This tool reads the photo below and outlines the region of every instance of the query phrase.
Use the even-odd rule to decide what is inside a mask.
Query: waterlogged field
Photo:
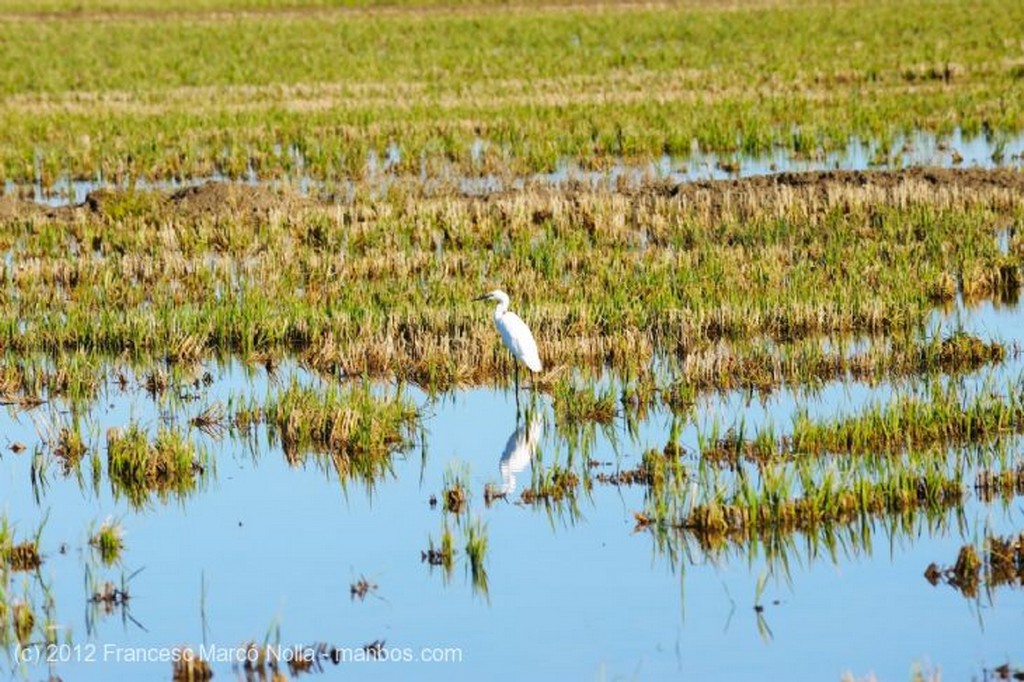
[[[1024,350],[1021,97],[1024,45],[1004,27],[1022,24],[1020,3],[511,4],[265,1],[261,0],[0,2],[0,54],[20,67],[0,72],[0,280],[0,668],[13,678],[82,680],[247,678],[488,679],[992,679],[1024,674],[1018,641],[1024,604]],[[500,286],[537,337],[544,369],[513,390],[513,362],[493,329],[491,305],[470,300]]]
[[[1024,7],[1014,0],[967,2],[826,2],[566,3],[403,2],[374,12],[366,1],[183,0],[165,5],[148,0],[4,1],[0,6],[0,59],[19,66],[0,72],[0,181],[48,187],[64,179],[127,183],[222,176],[300,182],[305,176],[336,185],[373,175],[382,166],[413,178],[514,177],[555,170],[567,161],[598,171],[624,160],[636,164],[670,158],[685,166],[693,153],[721,153],[727,168],[750,156],[782,152],[800,159],[823,158],[848,146],[852,135],[877,145],[871,159],[882,163],[900,151],[895,141],[915,131],[989,137],[1000,159],[1023,124],[1024,48],[1012,27],[1024,24]]]
[[[3,345],[4,641],[9,665],[18,675],[102,679],[125,666],[144,678],[246,672],[296,674],[360,665],[360,676],[519,677],[543,642],[543,677],[792,675],[909,677],[914,669],[965,678],[1014,661],[1021,604],[1020,492],[1024,490],[1020,204],[1022,178],[1014,171],[931,171],[790,175],[678,186],[655,185],[633,192],[538,189],[479,198],[402,195],[349,203],[325,202],[245,185],[209,185],[176,194],[104,191],[78,207],[48,209],[7,198]],[[490,322],[490,306],[469,299],[496,284],[505,285],[538,338],[546,367],[515,400],[511,362]]]

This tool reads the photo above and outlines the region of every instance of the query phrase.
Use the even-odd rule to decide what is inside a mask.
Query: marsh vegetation
[[[173,679],[206,679],[225,668],[200,645],[213,640],[254,655],[235,671],[250,677],[331,671],[348,654],[379,662],[392,646],[458,644],[497,655],[543,643],[553,651],[577,651],[580,619],[593,634],[580,659],[551,668],[561,678],[634,669],[638,655],[658,675],[714,675],[708,666],[739,649],[780,676],[835,676],[885,655],[883,670],[898,677],[921,651],[1001,663],[1019,631],[1024,427],[1024,186],[1019,147],[1024,49],[995,26],[1024,25],[1019,3],[880,3],[512,4],[226,0],[0,1],[0,51],[20,67],[0,74],[0,283],[0,401],[5,405],[0,550],[0,642],[15,673],[33,677],[46,644],[177,647]],[[749,159],[825,159],[859,140],[871,142],[879,169],[806,172],[677,183],[671,173],[704,154],[718,154],[720,173],[739,176]],[[513,360],[473,297],[501,286],[536,335],[544,368],[513,396]],[[834,641],[855,642],[857,654],[824,650],[816,668],[778,668],[777,659],[804,661],[807,633],[777,615],[790,608],[829,642],[822,604],[830,599],[851,615]],[[917,133],[940,139],[944,167],[899,168],[903,143]],[[738,599],[749,598],[765,654],[730,627]],[[866,593],[902,633],[883,642],[856,604]],[[904,602],[925,565],[929,583],[946,583],[969,602],[969,618],[938,589]],[[952,140],[982,140],[991,168],[960,168]],[[938,611],[955,642],[938,651],[919,624]],[[112,670],[63,659],[47,672],[100,679]],[[466,651],[467,675],[514,669],[481,663]],[[316,657],[276,664],[269,652],[307,650]],[[81,203],[58,195],[73,183],[89,183]]]

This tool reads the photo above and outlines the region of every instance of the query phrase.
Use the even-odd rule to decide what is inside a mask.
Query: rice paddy
[[[971,134],[1019,132],[1022,61],[1018,42],[991,27],[1020,25],[1024,17],[1014,2],[916,4],[907,12],[901,3],[743,3],[736,12],[711,1],[688,5],[516,3],[511,7],[471,3],[402,3],[388,11],[372,11],[373,2],[240,2],[221,0],[158,7],[149,2],[5,3],[3,44],[21,67],[0,80],[4,96],[0,173],[5,181],[50,184],[62,177],[127,181],[213,176],[277,179],[309,175],[340,183],[385,168],[409,175],[525,173],[552,169],[566,159],[600,169],[622,158],[643,161],[704,150],[759,155],[780,147],[796,155],[815,155],[843,145],[850,136],[888,141],[915,127],[946,134],[958,126]]]
[[[0,669],[18,679],[335,677],[356,665],[359,678],[924,678],[1015,675],[1024,579],[1024,306],[1023,44],[1003,27],[1024,24],[1020,3],[770,2],[622,3],[276,0],[0,0],[0,52],[14,65],[0,75],[0,434]],[[474,296],[502,287],[537,339],[544,368],[513,389],[514,361]],[[559,656],[525,662],[538,645]]]

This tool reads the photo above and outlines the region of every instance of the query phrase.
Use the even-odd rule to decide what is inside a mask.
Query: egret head
[[[475,301],[488,300],[494,300],[506,306],[509,304],[509,298],[507,294],[501,290],[493,290],[474,299]]]

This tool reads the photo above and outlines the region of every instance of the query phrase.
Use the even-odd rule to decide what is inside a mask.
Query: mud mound
[[[0,198],[0,222],[6,222],[30,217],[44,212],[42,207],[32,202],[24,200],[12,195],[2,195]]]
[[[238,216],[263,217],[275,210],[283,210],[302,202],[301,198],[291,195],[282,195],[264,186],[218,182],[211,182],[205,184],[180,190],[172,194],[170,199],[180,213],[197,217],[207,215],[220,216],[231,215]]]
[[[80,207],[90,212],[115,217],[123,217],[127,215],[136,215],[152,209],[162,203],[163,198],[159,193],[140,190],[103,188],[90,192]]]
[[[128,190],[104,188],[89,193],[79,209],[117,219],[133,215],[153,215],[168,209],[186,217],[199,218],[206,216],[262,219],[275,210],[285,210],[302,202],[298,196],[281,194],[263,186],[223,182],[211,182],[205,184],[182,189],[169,194],[156,190]]]

